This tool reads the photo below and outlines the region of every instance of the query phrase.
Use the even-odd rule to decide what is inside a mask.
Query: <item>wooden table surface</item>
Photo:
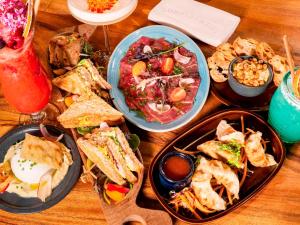
[[[299,40],[300,32],[300,7],[299,0],[247,0],[204,0],[203,2],[234,14],[241,17],[241,21],[231,40],[238,36],[251,37],[268,42],[278,53],[284,54],[281,37],[287,33],[294,52],[296,64],[300,64],[300,44]],[[241,225],[239,224],[258,225],[300,224],[300,146],[295,145],[289,152],[282,168],[277,175],[263,191],[244,205],[230,214],[210,224],[216,224]],[[98,196],[90,185],[78,182],[69,195],[57,205],[40,213],[29,215],[14,215],[0,210],[0,224],[45,225],[60,225],[65,224],[80,225],[84,224],[91,225],[106,225],[105,219],[100,209]],[[46,50],[49,39],[61,29],[81,24],[69,14],[65,0],[42,0],[38,17],[34,43],[37,51],[45,67],[47,67]],[[131,131],[140,135],[142,142],[140,147],[145,163],[146,173],[152,158],[169,142],[179,133],[205,116],[224,107],[217,99],[210,95],[203,109],[195,119],[182,129],[161,134],[145,132],[129,124]],[[160,1],[156,0],[139,1],[138,7],[132,15],[125,20],[109,27],[110,33],[110,43],[114,48],[125,36],[139,28],[153,24],[147,20],[148,12]],[[0,100],[0,135],[4,134],[18,124],[19,114],[9,107],[2,96]],[[148,179],[147,174],[138,204],[151,208],[161,208],[156,200]],[[197,41],[202,50],[207,57],[214,51],[213,47]],[[98,41],[94,43],[97,47],[103,47],[103,39],[100,27],[96,32],[96,37]],[[174,224],[185,224],[182,222],[174,220]]]

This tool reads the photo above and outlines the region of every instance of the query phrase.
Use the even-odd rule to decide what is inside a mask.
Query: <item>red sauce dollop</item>
[[[191,166],[187,159],[184,158],[179,156],[170,156],[165,162],[163,166],[163,170],[165,174],[167,177],[168,178],[174,181],[178,181],[184,179],[189,173],[191,169]]]

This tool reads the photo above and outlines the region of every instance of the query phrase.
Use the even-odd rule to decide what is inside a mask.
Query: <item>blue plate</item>
[[[108,67],[108,81],[112,86],[110,93],[114,104],[119,111],[121,111],[128,120],[137,126],[145,130],[156,132],[164,132],[173,130],[183,126],[193,119],[201,110],[206,100],[209,91],[210,81],[206,60],[202,52],[194,41],[186,35],[170,27],[158,25],[153,25],[142,28],[130,34],[121,41],[115,49],[110,59]],[[162,38],[162,37],[171,42],[177,42],[184,43],[184,47],[197,55],[198,67],[201,79],[200,85],[196,95],[194,104],[191,110],[171,123],[163,124],[156,122],[148,122],[143,118],[139,117],[135,112],[130,110],[125,101],[125,98],[122,92],[118,87],[120,71],[120,60],[124,57],[130,46],[142,36],[145,36],[153,38]]]

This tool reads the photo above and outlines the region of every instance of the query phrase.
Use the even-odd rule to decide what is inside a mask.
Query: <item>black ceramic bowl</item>
[[[253,58],[257,58],[253,56],[239,56],[232,60],[229,66],[229,75],[228,82],[233,91],[242,96],[247,97],[255,97],[264,93],[271,82],[272,82],[273,78],[273,71],[271,67],[268,63],[264,62],[266,63],[270,74],[269,75],[268,79],[263,85],[256,87],[246,85],[242,84],[236,80],[233,76],[233,68],[239,61]]]
[[[46,200],[46,202],[42,202],[39,198],[23,198],[16,194],[12,193],[5,192],[2,194],[0,194],[0,209],[10,212],[15,213],[32,213],[42,211],[49,208],[53,206],[63,199],[71,190],[76,183],[80,175],[81,171],[81,159],[76,144],[70,135],[67,134],[63,131],[53,126],[47,126],[46,127],[50,134],[57,136],[64,133],[63,139],[60,142],[64,144],[68,148],[72,151],[70,151],[73,160],[73,164],[69,168],[67,174],[57,187],[53,190],[51,195]],[[42,136],[38,125],[26,125],[12,130],[0,139],[0,162],[3,162],[5,156],[9,148],[13,145],[20,141],[24,140],[26,132],[27,133],[37,136]]]
[[[194,172],[194,163],[191,157],[190,156],[176,151],[174,151],[167,153],[161,160],[161,161],[159,165],[159,177],[161,185],[167,190],[174,190],[176,191],[182,189],[190,183],[191,181],[192,176]],[[168,159],[173,156],[178,156],[186,160],[189,164],[191,169],[185,178],[180,180],[173,180],[169,178],[168,178],[163,169],[163,167],[167,159]]]

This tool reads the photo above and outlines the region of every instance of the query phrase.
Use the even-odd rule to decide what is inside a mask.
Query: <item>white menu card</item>
[[[227,41],[232,34],[234,32],[240,21],[240,18],[222,10],[201,3],[194,0],[163,0],[152,9],[148,16],[149,20],[162,24],[168,25],[176,28],[191,36],[196,38],[206,43],[215,47]]]

